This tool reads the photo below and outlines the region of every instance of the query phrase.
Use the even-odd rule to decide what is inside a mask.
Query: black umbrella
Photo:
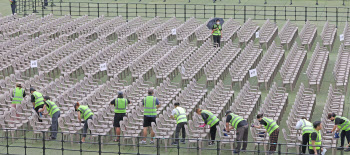
[[[223,18],[214,18],[208,22],[207,27],[210,29],[212,29],[214,24],[216,24],[216,21],[219,20],[220,20],[220,22],[221,26],[222,26],[224,22]]]

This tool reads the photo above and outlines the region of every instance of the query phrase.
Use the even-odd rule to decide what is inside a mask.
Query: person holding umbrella
[[[213,36],[214,44],[218,45],[215,47],[220,47],[221,34],[222,28],[221,24],[220,23],[220,19],[217,19],[215,24],[214,24],[212,28],[213,32],[213,34],[212,32]]]

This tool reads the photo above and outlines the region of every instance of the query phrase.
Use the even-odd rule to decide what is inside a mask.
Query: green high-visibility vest
[[[180,107],[176,107],[178,108],[175,108],[176,114],[174,116],[175,120],[176,118],[177,124],[184,122],[187,122],[186,112],[184,108]]]
[[[202,113],[204,113],[208,115],[209,117],[207,119],[207,125],[210,125],[210,127],[214,126],[218,121],[219,123],[219,119],[211,112],[207,110],[202,110]]]
[[[144,115],[157,115],[156,101],[156,97],[152,96],[148,96],[144,98]]]
[[[86,120],[91,116],[94,115],[92,111],[90,110],[88,106],[80,105],[78,109],[81,113],[81,114],[85,121]]]
[[[48,106],[46,107],[48,112],[51,117],[52,117],[52,115],[59,111],[60,111],[59,107],[53,102],[49,100],[46,101],[46,102]]]
[[[349,131],[350,129],[350,123],[348,119],[344,117],[337,116],[334,118],[338,118],[344,120],[344,122],[342,124],[338,125],[337,125],[339,129],[343,130],[344,131]]]
[[[213,33],[213,35],[218,36],[216,35],[221,35],[221,30],[220,32],[221,26],[221,25],[214,24],[213,26],[213,30],[214,29],[218,28],[218,30],[215,30]]]
[[[118,98],[114,100],[116,101],[115,106],[114,112],[117,113],[126,113],[127,101],[127,99],[123,98]]]
[[[40,93],[35,91],[34,93],[33,91],[33,94],[35,98],[35,108],[39,106],[44,104],[44,102],[43,95]]]
[[[23,99],[24,89],[22,88],[16,87],[15,89],[14,87],[13,93],[12,104],[21,104],[21,102]]]
[[[301,128],[302,130],[302,134],[308,134],[312,133],[314,129],[312,123],[304,119],[302,119],[302,124]]]
[[[231,125],[237,130],[237,126],[240,122],[244,120],[243,118],[239,116],[232,113],[229,114],[233,117],[232,118],[230,121]]]
[[[279,127],[275,121],[271,119],[263,117],[262,119],[267,123],[267,126],[264,125],[265,128],[269,134],[270,136],[274,130],[275,131],[278,127],[279,129]]]
[[[317,133],[317,137],[315,142],[316,150],[320,150],[320,146],[322,145],[322,138],[320,132],[321,131],[318,131],[314,129],[313,128],[313,132],[312,133],[316,132]],[[310,133],[309,144],[309,149],[313,149],[314,147],[312,145],[311,135]]]

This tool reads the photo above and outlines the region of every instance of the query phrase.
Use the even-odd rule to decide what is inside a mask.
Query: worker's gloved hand
[[[252,124],[251,123],[251,127],[254,127],[256,125]]]
[[[199,127],[205,127],[206,124],[202,124],[204,125],[200,125]]]
[[[332,131],[326,131],[326,133],[332,133]]]

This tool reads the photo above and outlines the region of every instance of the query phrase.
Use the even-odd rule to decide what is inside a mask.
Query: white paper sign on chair
[[[37,60],[32,60],[31,63],[31,68],[37,68]]]
[[[254,77],[257,76],[257,72],[256,69],[251,69],[253,70],[249,70],[250,77]]]
[[[172,35],[176,35],[176,29],[172,29],[171,31]]]
[[[343,41],[344,39],[344,34],[340,34],[340,41]]]
[[[256,38],[259,38],[259,32],[260,31],[256,32]]]
[[[104,71],[107,70],[107,66],[106,63],[102,63],[104,64],[100,64],[100,71]]]
[[[185,72],[186,70],[184,66],[181,66],[181,73],[184,74],[185,74]]]

